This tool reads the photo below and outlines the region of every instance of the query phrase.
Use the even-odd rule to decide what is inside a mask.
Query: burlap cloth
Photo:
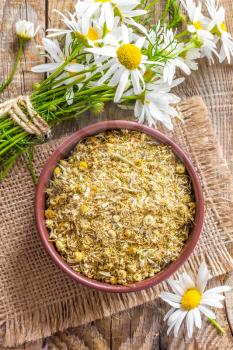
[[[131,294],[109,294],[98,292],[74,283],[59,270],[55,266],[42,247],[34,223],[33,205],[35,190],[29,172],[22,157],[17,163],[11,173],[0,186],[0,330],[1,343],[6,346],[13,346],[50,335],[54,332],[95,320],[154,299],[158,296],[159,290],[168,288],[165,282],[148,290]],[[205,222],[201,238],[195,251],[187,262],[180,270],[196,271],[201,260],[205,257],[213,277],[231,270],[233,266],[232,258],[227,250],[227,245],[230,241],[233,228],[233,181],[213,132],[206,108],[201,98],[195,97],[183,102],[177,107],[184,119],[183,123],[178,120],[173,133],[169,135],[187,152],[196,166],[201,178],[206,200]],[[47,158],[62,140],[53,140],[46,144],[36,147],[34,156],[36,169],[39,174]]]

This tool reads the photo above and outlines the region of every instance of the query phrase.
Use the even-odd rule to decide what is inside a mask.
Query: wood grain
[[[165,334],[167,328],[162,319],[168,307],[159,300],[120,313],[111,317],[55,335],[46,340],[46,345],[44,349],[57,350],[135,350],[141,349],[146,350],[206,350],[227,350],[233,349],[233,294],[228,294],[225,303],[225,309],[217,311],[217,318],[227,332],[222,337],[206,320],[201,331],[196,332],[192,340],[187,338],[183,328],[178,338],[169,337]],[[200,95],[204,98],[209,109],[214,128],[217,134],[225,156],[233,173],[233,67],[226,64],[211,67],[205,62],[201,62],[199,71],[192,74],[178,90],[181,97]],[[73,9],[75,0],[0,0],[0,21],[1,25],[0,48],[0,60],[1,64],[0,79],[5,79],[9,73],[13,63],[18,43],[13,30],[16,19],[25,18],[41,25],[44,30],[50,26],[57,27],[59,23],[59,16],[52,11],[55,7],[61,11]],[[34,82],[40,77],[30,72],[32,66],[44,60],[39,58],[36,43],[41,42],[38,37],[35,42],[30,42],[21,61],[21,64],[13,82],[3,95],[5,99],[18,94],[23,94],[31,91]],[[74,130],[79,126],[94,120],[89,113],[77,123],[68,123],[64,126],[57,129],[55,137]],[[229,0],[220,0],[226,9],[229,29],[233,32],[233,2]],[[14,350],[41,350],[43,346],[41,340],[33,344],[29,344]],[[105,119],[109,117],[113,118],[117,110],[111,105],[101,117]],[[233,275],[224,276],[226,283],[233,286]],[[219,285],[225,281],[219,278],[212,281],[212,285]]]
[[[0,38],[0,60],[1,64],[0,75],[0,81],[4,81],[9,74],[13,65],[18,46],[18,40],[15,34],[15,26],[16,20],[22,19],[26,19],[35,23],[35,26],[42,25],[40,34],[45,26],[45,0],[36,1],[38,0],[9,0],[1,0],[0,5],[0,29],[1,33]],[[36,45],[40,43],[38,35],[36,39],[26,44],[26,49],[21,60],[20,64],[12,84],[5,90],[1,97],[7,99],[10,97],[31,92],[32,91],[33,83],[38,80],[37,76],[31,72],[31,67],[44,60],[39,57]]]

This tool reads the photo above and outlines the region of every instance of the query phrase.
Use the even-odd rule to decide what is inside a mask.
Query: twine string
[[[35,136],[41,137],[49,133],[50,129],[49,125],[46,122],[34,109],[30,100],[29,96],[18,96],[17,98],[11,99],[0,104],[0,118],[7,116],[10,118],[23,129],[30,134],[37,135]]]

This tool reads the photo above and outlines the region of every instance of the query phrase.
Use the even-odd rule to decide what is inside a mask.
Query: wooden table
[[[145,350],[168,349],[174,349],[178,350],[189,349],[228,350],[233,349],[233,296],[228,294],[223,310],[217,312],[218,321],[224,326],[226,333],[222,336],[206,322],[201,331],[195,334],[191,341],[187,338],[182,330],[178,338],[166,337],[166,331],[167,327],[162,320],[165,311],[164,304],[159,300],[123,312],[108,318],[55,335],[46,340],[41,340],[33,344],[27,344],[19,349],[41,350],[44,344],[47,344],[48,348],[52,350],[64,349],[69,350],[105,350],[109,349],[134,350],[141,349]],[[201,62],[199,71],[192,74],[178,90],[181,97],[199,95],[203,97],[207,105],[225,157],[231,170],[233,170],[233,67],[225,64],[221,65],[217,64],[213,67],[208,66],[206,62]],[[15,22],[19,19],[26,19],[42,25],[43,30],[51,26],[56,27],[59,19],[51,10],[55,8],[61,10],[66,9],[71,11],[76,0],[1,0],[0,5],[1,32],[0,39],[0,60],[1,64],[0,77],[1,81],[7,77],[11,69],[17,48],[17,41],[14,30]],[[38,52],[35,42],[31,42],[22,58],[20,67],[12,85],[6,90],[3,97],[7,98],[31,92],[33,83],[37,81],[38,77],[30,72],[31,66],[44,61],[38,57]],[[229,31],[233,32],[233,0],[219,0],[226,7]],[[233,286],[233,273],[213,280],[211,285],[218,285],[224,282]],[[77,124],[66,124],[66,131],[76,130]],[[36,38],[38,44],[41,38]],[[61,134],[61,129],[57,132]]]

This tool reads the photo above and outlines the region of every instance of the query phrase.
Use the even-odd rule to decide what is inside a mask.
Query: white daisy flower
[[[45,38],[42,40],[43,46],[43,48],[46,53],[45,57],[46,57],[52,62],[38,65],[32,68],[32,71],[38,73],[51,73],[53,72],[63,64],[70,55],[72,50],[72,39],[70,34],[67,34],[66,37],[64,48],[63,50],[61,49],[58,41],[56,40],[52,41],[51,39]],[[74,62],[72,62],[68,66],[64,67],[68,69],[72,66],[73,66],[80,71],[84,69],[84,67],[82,64],[78,64]]]
[[[214,0],[206,0],[206,3],[209,14],[211,18],[211,22],[209,24],[209,29],[212,33],[216,35],[217,41],[221,40],[222,44],[219,56],[220,63],[221,63],[227,58],[228,63],[230,63],[233,55],[233,39],[230,33],[228,33],[227,28],[225,22],[225,10],[222,6],[220,7],[219,8],[219,3]]]
[[[197,39],[195,39],[199,48],[201,49],[201,57],[207,57],[210,63],[213,62],[213,54],[217,54],[216,49],[216,45],[214,41],[214,37],[208,29],[208,27],[210,20],[202,14],[202,5],[199,1],[198,5],[192,0],[179,0],[187,12],[190,20],[192,24],[189,24],[187,28],[190,33],[197,35]]]
[[[31,40],[37,33],[40,28],[40,26],[39,25],[35,31],[34,24],[34,23],[24,20],[18,20],[20,21],[16,22],[16,33],[18,37],[25,41]]]
[[[141,94],[145,87],[145,83],[143,77],[143,75],[146,69],[145,64],[158,64],[154,62],[147,61],[147,57],[142,54],[141,49],[145,41],[145,37],[141,37],[134,43],[130,43],[128,29],[124,26],[122,26],[122,41],[119,41],[117,46],[106,46],[102,48],[95,48],[85,49],[86,52],[90,52],[96,55],[105,57],[106,59],[111,58],[94,73],[101,72],[105,72],[101,79],[98,81],[98,85],[102,85],[106,80],[110,86],[117,86],[114,102],[119,102],[124,91],[128,88],[130,83],[132,83],[134,93],[137,95]]]
[[[202,5],[200,1],[197,6],[193,0],[180,0],[181,3],[183,7],[184,7],[188,14],[191,24],[189,24],[187,28],[189,32],[193,34],[195,33],[201,38],[204,40],[207,39],[212,39],[213,37],[211,33],[207,30],[206,30],[208,23],[208,19],[202,13]]]
[[[64,63],[71,53],[71,49],[72,39],[69,33],[66,35],[66,39],[64,48],[62,51],[57,40],[53,41],[47,38],[43,38],[43,47],[46,54],[45,56],[52,62],[49,63],[42,64],[32,67],[32,72],[39,73],[47,73],[48,77],[52,73]],[[63,85],[67,85],[73,82],[78,79],[70,72],[76,71],[74,72],[80,72],[84,69],[84,65],[76,63],[77,62],[72,62],[65,67],[63,73],[56,79],[60,80],[63,78],[68,77],[62,82],[58,82],[53,88]],[[70,88],[67,91],[67,100],[68,104],[72,104],[73,100],[73,88],[71,92]]]
[[[183,273],[178,280],[169,279],[168,282],[171,288],[174,293],[166,292],[161,292],[160,297],[172,307],[165,316],[164,319],[168,324],[168,335],[174,329],[174,335],[177,336],[181,325],[186,318],[186,324],[188,335],[191,339],[193,332],[194,326],[201,328],[202,323],[201,316],[202,312],[207,318],[214,320],[216,318],[215,313],[208,307],[213,307],[222,308],[223,306],[221,302],[225,297],[220,293],[226,292],[231,290],[231,287],[227,286],[219,286],[205,291],[209,276],[207,267],[205,263],[202,263],[199,268],[195,282],[187,273]]]
[[[146,14],[146,11],[141,9],[134,9],[140,5],[140,0],[132,0],[128,1],[124,0],[86,0],[84,1],[78,1],[76,5],[76,12],[78,17],[82,17],[84,15],[88,16],[90,19],[96,12],[99,18],[99,24],[103,27],[105,23],[108,30],[112,30],[114,23],[114,17],[119,16],[123,24],[126,20],[130,20],[134,17]],[[134,20],[132,23],[136,23]]]
[[[59,29],[55,28],[46,30],[50,33],[47,37],[54,37],[67,34],[70,33],[74,33],[77,38],[84,41],[85,43],[86,41],[89,46],[93,46],[98,42],[100,42],[103,34],[103,31],[96,21],[90,21],[89,17],[88,17],[84,15],[81,17],[77,17],[73,14],[72,14],[68,12],[67,11],[69,18],[67,17],[59,11],[57,10],[53,10],[57,13],[63,18],[62,20],[66,26],[68,28],[66,29]]]
[[[155,82],[146,84],[146,87],[145,91],[140,98],[136,102],[134,111],[139,123],[147,123],[151,127],[155,127],[158,120],[159,121],[164,124],[170,131],[173,127],[171,120],[171,118],[177,116],[177,112],[175,108],[170,105],[180,102],[180,98],[170,92],[171,88],[175,87],[184,81],[184,77],[173,81],[171,85],[164,83],[162,79]]]

